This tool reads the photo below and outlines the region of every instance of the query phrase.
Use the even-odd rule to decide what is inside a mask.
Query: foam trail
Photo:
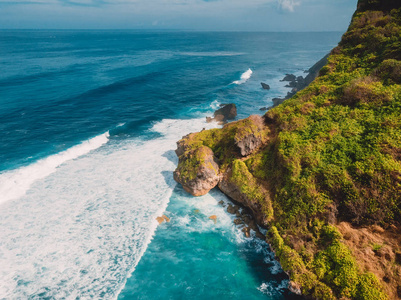
[[[253,73],[253,71],[249,68],[247,71],[242,74],[240,80],[235,81],[232,83],[239,85],[244,83],[248,81],[251,77]]]
[[[150,131],[160,133],[160,137],[151,140],[129,139],[108,143],[96,151],[91,152],[76,159],[63,162],[65,159],[77,156],[79,151],[74,147],[74,153],[64,154],[58,162],[52,164],[51,174],[32,183],[26,194],[16,200],[3,203],[0,212],[0,299],[117,299],[118,295],[140,260],[153,236],[158,224],[155,218],[165,212],[175,184],[173,173],[178,160],[174,152],[177,140],[187,133],[215,127],[216,123],[206,123],[204,118],[186,120],[164,120],[154,123]],[[107,135],[95,143],[88,143],[94,148],[107,141]],[[41,176],[47,170],[39,168]],[[63,163],[58,167],[54,168],[58,163]],[[88,148],[80,153],[88,152]]]
[[[0,173],[0,204],[4,202],[24,196],[27,191],[35,181],[46,177],[56,171],[57,167],[70,160],[75,159],[96,149],[107,143],[109,136],[109,132],[105,133],[83,142],[82,143],[57,154],[48,157],[40,160],[28,166],[13,170]]]

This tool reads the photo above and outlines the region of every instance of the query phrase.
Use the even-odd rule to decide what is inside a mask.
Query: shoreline
[[[387,0],[379,3],[359,0],[357,9],[348,28],[338,46],[331,51],[327,65],[322,60],[317,63],[322,69],[313,73],[319,76],[301,93],[294,93],[305,88],[305,78],[287,74],[284,79],[293,90],[284,98],[274,98],[274,108],[262,116],[256,115],[224,125],[222,129],[189,134],[177,142],[179,163],[174,173],[175,180],[183,185],[185,190],[195,196],[203,195],[216,186],[226,195],[250,210],[258,224],[270,228],[266,238],[291,281],[289,288],[296,293],[316,299],[384,299],[401,297],[399,278],[401,271],[400,180],[399,139],[394,138],[395,128],[399,128],[398,110],[401,91],[399,75],[401,68],[401,50],[393,50],[396,37],[391,35],[378,44],[372,44],[372,40],[379,40],[380,32],[392,26],[401,31],[399,14],[401,5]],[[396,117],[391,124],[385,121]],[[288,103],[280,105],[289,98]]]
[[[275,259],[281,264],[279,259],[272,245],[264,234],[261,233],[259,226],[264,231],[269,230],[269,224],[265,221],[261,210],[250,205],[246,201],[233,197],[233,193],[228,192],[227,189],[221,188],[220,183],[215,187],[223,194],[227,197],[232,204],[225,205],[224,203],[218,203],[224,208],[228,214],[235,215],[236,217],[233,221],[234,225],[239,229],[241,229],[246,238],[254,238],[262,240],[266,243],[270,250],[274,255]],[[330,54],[327,54],[308,69],[308,74],[302,82],[302,84],[297,86],[297,90],[293,87],[292,91],[287,93],[286,97],[279,99],[279,101],[273,99],[274,106],[266,109],[268,110],[279,105],[305,88],[318,76],[320,70],[327,62],[327,58]],[[289,282],[288,287],[289,291],[295,296],[301,297],[298,299],[305,299],[298,285],[291,280],[290,273],[283,270],[288,277]],[[178,147],[176,151],[178,157],[184,153],[184,149],[180,149],[179,143],[177,142]],[[208,122],[214,121],[221,125],[221,119],[212,120],[210,117],[207,117]],[[251,237],[250,233],[251,229],[255,232],[255,236]],[[220,105],[220,109],[216,110],[215,114],[225,106],[226,105]],[[295,76],[291,74],[283,74],[284,78],[290,75]],[[286,81],[289,82],[296,80],[279,80],[282,82]],[[180,184],[179,179],[176,179]],[[224,123],[227,125],[231,123]],[[234,123],[239,121],[233,121]]]

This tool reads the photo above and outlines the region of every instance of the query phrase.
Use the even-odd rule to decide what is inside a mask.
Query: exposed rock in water
[[[248,239],[250,236],[250,228],[248,227],[244,227],[242,230],[242,233],[243,231],[245,235]]]
[[[291,87],[292,88],[297,86],[297,82],[294,80],[295,81],[291,81],[286,85],[284,86],[286,87]]]
[[[168,216],[162,215],[164,216],[158,217],[155,219],[157,220],[159,224],[161,224],[165,221],[166,222],[170,222],[170,218],[166,217]]]
[[[217,221],[217,216],[215,215],[213,215],[209,217],[209,219],[214,221],[215,225]]]
[[[286,97],[282,98],[272,98],[273,103],[273,107],[277,106],[293,96],[298,92],[302,90],[306,87],[309,86],[312,81],[318,76],[320,71],[327,63],[327,59],[330,54],[327,54],[307,71],[308,75],[304,78],[301,76],[296,77],[295,75],[291,74],[286,74],[282,81],[289,81],[290,83],[285,86],[294,88],[289,92],[287,93]]]
[[[281,98],[273,98],[272,100],[273,104],[273,108],[274,107],[280,104],[285,100],[287,99]]]
[[[261,82],[261,84],[262,88],[266,90],[270,90],[270,86],[268,84]]]
[[[225,118],[222,120],[233,120],[237,116],[237,112],[236,105],[234,104],[228,104],[215,111],[214,116],[215,118],[220,115],[221,115]]]
[[[234,207],[232,204],[229,204],[227,208],[227,212],[231,214],[235,214],[237,213],[239,208],[235,205]]]
[[[220,123],[224,123],[229,120],[233,120],[237,116],[237,112],[236,105],[234,104],[227,104],[222,107],[214,112],[214,116],[213,118],[209,117],[206,118],[206,121],[209,123],[213,121],[219,122]]]
[[[243,224],[243,222],[240,218],[236,218],[235,220],[234,218],[234,224],[237,225]]]
[[[178,167],[174,173],[174,179],[181,184],[185,190],[194,196],[201,196],[206,194],[217,185],[220,179],[219,168],[212,150],[204,145],[192,151],[187,151],[178,157],[180,162]]]
[[[286,74],[285,77],[280,81],[294,81],[296,80],[296,76],[292,74]]]

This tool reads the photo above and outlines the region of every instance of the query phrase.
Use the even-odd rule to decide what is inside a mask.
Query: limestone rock
[[[241,192],[241,187],[236,185],[230,179],[231,175],[231,171],[229,168],[222,176],[220,181],[218,185],[219,189],[225,194],[237,202],[243,205],[248,208],[249,208],[257,223],[263,226],[267,226],[269,221],[265,219],[265,215],[260,204],[252,199],[249,199],[245,193]]]
[[[159,224],[161,224],[165,221],[166,222],[170,222],[170,218],[166,217],[168,216],[162,215],[161,217],[157,217],[156,220],[157,220]]]
[[[177,156],[178,157],[179,157],[183,154],[188,150],[188,144],[187,142],[190,137],[191,134],[189,134],[185,136],[175,144],[177,144],[177,150],[176,148],[175,152]]]
[[[240,150],[242,156],[247,156],[250,154],[257,148],[261,145],[261,138],[252,134],[250,135],[249,135],[244,138],[236,143],[236,144]]]
[[[213,215],[209,217],[209,219],[214,221],[215,225],[217,221],[217,216],[215,215]]]
[[[219,167],[217,163],[212,150],[204,145],[192,151],[185,151],[179,158],[179,163],[177,168],[174,172],[174,179],[181,184],[185,190],[194,196],[201,196],[206,194],[217,185],[220,180]]]
[[[261,146],[263,142],[263,130],[265,129],[263,121],[260,116],[251,116],[247,119],[252,122],[252,126],[247,127],[247,131],[241,132],[235,136],[235,143],[243,157],[248,156]]]
[[[243,231],[245,235],[248,239],[250,236],[250,228],[248,227],[244,227],[242,230],[242,233]]]

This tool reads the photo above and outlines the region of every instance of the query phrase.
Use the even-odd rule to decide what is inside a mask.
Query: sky
[[[0,29],[137,29],[170,30],[233,31],[345,31],[356,8],[357,0],[0,0]]]

